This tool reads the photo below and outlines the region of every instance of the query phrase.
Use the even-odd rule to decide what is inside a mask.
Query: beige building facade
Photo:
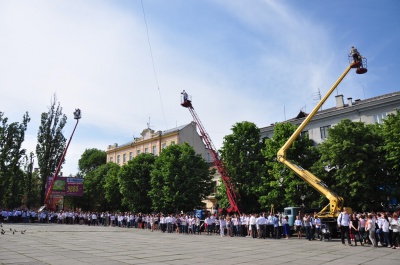
[[[143,130],[140,137],[136,138],[132,141],[121,145],[115,144],[109,145],[106,151],[107,157],[107,162],[111,162],[119,164],[121,166],[127,163],[135,157],[142,153],[150,153],[158,156],[163,149],[170,145],[187,143],[194,148],[195,152],[203,157],[210,165],[210,169],[214,167],[214,163],[211,155],[209,151],[206,147],[197,131],[197,127],[195,122],[191,122],[191,123],[167,130],[163,131],[155,131],[148,128]],[[220,177],[220,176],[217,170],[213,178],[213,182],[215,182],[213,193],[208,196],[203,202],[207,210],[213,211],[216,204],[215,193]]]
[[[143,130],[140,137],[136,138],[132,141],[121,145],[116,144],[112,145],[109,145],[106,151],[107,157],[107,162],[113,162],[118,164],[121,166],[125,164],[141,153],[150,153],[158,156],[163,149],[170,145],[187,143],[193,147],[196,153],[201,155],[207,162],[212,162],[212,158],[209,152],[206,148],[201,138],[197,132],[195,122],[191,122],[191,123],[167,130],[163,131],[155,131],[148,128]]]

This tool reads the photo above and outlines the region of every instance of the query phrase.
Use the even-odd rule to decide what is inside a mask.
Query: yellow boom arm
[[[299,166],[292,163],[286,159],[286,152],[290,147],[306,126],[340,83],[347,74],[351,69],[353,65],[349,65],[347,68],[326,94],[314,108],[311,112],[300,125],[278,152],[277,157],[278,161],[282,163],[288,167],[298,175],[298,176],[309,184],[318,191],[330,201],[329,205],[323,208],[317,216],[324,217],[335,217],[337,213],[343,206],[344,199],[339,196],[328,188],[328,187],[325,183],[310,172],[306,170]]]

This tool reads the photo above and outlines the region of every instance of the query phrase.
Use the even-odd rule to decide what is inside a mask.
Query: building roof
[[[161,136],[163,136],[177,132],[178,132],[184,128],[190,125],[191,123],[183,125],[173,128],[162,131],[159,131],[157,132],[161,134]],[[134,143],[135,143],[137,138],[132,141],[130,141],[121,145],[118,145],[117,148],[119,148],[132,145]]]
[[[393,97],[397,97],[400,96],[400,91],[396,91],[398,92],[394,92],[374,97],[363,100],[358,99],[352,100],[352,104],[353,105],[349,106],[349,104],[344,104],[343,108],[339,108],[335,106],[327,109],[318,111],[315,116],[318,116],[330,113],[332,113],[339,110],[339,109],[343,109],[348,107],[360,106],[365,104],[372,103],[383,100],[389,99]],[[296,123],[296,121],[300,120],[308,116],[308,113],[306,113],[302,111],[300,111],[298,115],[296,117],[289,119],[283,122],[287,122]],[[264,131],[268,128],[274,127],[276,123],[275,123],[268,126],[261,128],[261,131]]]

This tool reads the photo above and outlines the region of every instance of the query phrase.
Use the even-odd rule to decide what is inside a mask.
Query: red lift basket
[[[349,62],[351,66],[351,68],[357,68],[356,71],[357,74],[363,74],[367,72],[367,59],[364,57],[360,55],[360,61],[355,62],[353,59],[354,58],[350,55],[347,57],[349,58]]]

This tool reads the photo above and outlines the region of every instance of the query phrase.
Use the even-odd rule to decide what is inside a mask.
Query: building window
[[[113,162],[113,157],[110,157],[109,161],[112,162]]]
[[[146,155],[148,152],[148,148],[146,146],[145,151]]]
[[[119,165],[120,161],[120,155],[117,155],[117,162]]]
[[[300,134],[301,137],[304,138],[305,138],[308,133],[308,131],[302,131]]]
[[[206,161],[209,162],[211,161],[210,154],[211,153],[206,153]]]
[[[379,124],[383,123],[383,119],[386,119],[387,115],[386,113],[381,113],[379,114],[373,115],[374,121],[375,123],[379,123]]]
[[[166,148],[166,145],[168,144],[164,143],[162,145],[162,149]]]
[[[137,150],[137,155],[139,155],[140,154],[140,150]]]
[[[153,146],[152,149],[152,154],[155,155],[156,155],[156,146]]]
[[[129,154],[129,160],[132,160],[133,156],[133,153],[131,151]]]
[[[327,126],[320,127],[321,139],[327,139],[328,137],[328,129],[332,127],[329,125]]]
[[[171,144],[169,145],[175,145],[175,141],[171,141]]]
[[[123,163],[127,162],[126,161],[126,154],[123,154]]]

